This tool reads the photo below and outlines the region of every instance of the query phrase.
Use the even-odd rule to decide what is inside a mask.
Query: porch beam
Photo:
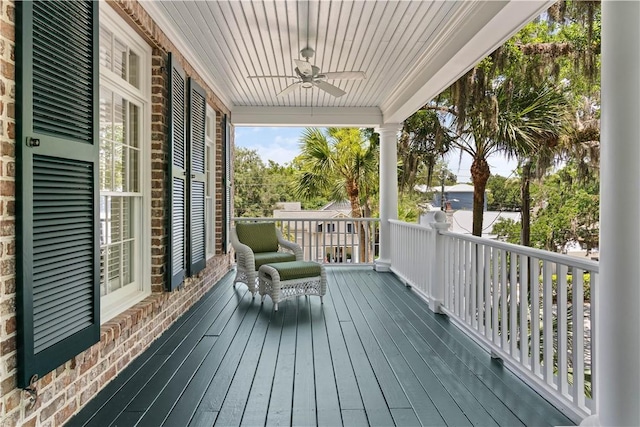
[[[257,107],[237,106],[232,109],[231,119],[234,125],[239,126],[282,126],[341,127],[345,126],[352,127],[378,127],[382,121],[382,115],[380,109],[376,107],[278,107]]]
[[[380,136],[379,186],[380,196],[380,222],[379,245],[379,256],[375,263],[375,267],[376,271],[384,272],[390,270],[391,262],[391,252],[390,219],[397,219],[398,201],[397,178],[397,149],[398,135],[402,127],[402,123],[395,123],[391,124],[387,124],[375,130]]]
[[[640,2],[608,1],[602,3],[602,110],[600,248],[600,282],[595,290],[596,373],[595,382],[596,413],[602,426],[640,426],[640,406],[638,402],[640,391],[640,284],[638,280],[638,261],[640,257],[640,190],[637,185],[640,180],[640,95],[640,50],[637,46],[640,42]]]

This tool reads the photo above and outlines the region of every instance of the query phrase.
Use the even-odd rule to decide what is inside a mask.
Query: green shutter
[[[170,175],[171,182],[169,186],[170,192],[170,204],[169,229],[170,243],[168,253],[168,290],[174,290],[183,282],[186,274],[186,222],[187,190],[186,169],[187,171],[186,140],[186,80],[185,73],[173,55],[169,54],[170,91],[169,95],[170,103],[169,129],[170,137]]]
[[[206,176],[205,149],[206,145],[205,136],[206,114],[206,95],[204,90],[190,77],[189,82],[189,133],[190,143],[189,162],[190,166],[189,181],[190,206],[189,217],[189,276],[194,275],[203,270],[206,264],[205,231],[205,190]]]
[[[89,1],[60,2],[40,1],[16,2],[17,11],[16,76],[17,130],[16,151],[17,155],[16,194],[17,282],[18,386],[24,388],[34,376],[41,377],[69,360],[98,341],[100,336],[99,301],[99,265],[98,158],[99,154],[98,127],[99,94],[98,47],[98,3]]]
[[[224,193],[223,214],[224,222],[222,239],[223,243],[223,251],[227,254],[230,250],[230,244],[229,239],[231,219],[231,199],[232,195],[231,190],[231,142],[230,131],[231,127],[228,115],[223,116],[224,147],[223,157],[224,161]]]

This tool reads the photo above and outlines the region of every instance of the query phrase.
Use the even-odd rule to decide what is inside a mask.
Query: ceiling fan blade
[[[279,93],[278,92],[277,96],[284,96],[288,94],[298,88],[300,84],[300,82],[296,82],[288,86],[283,90]]]
[[[313,70],[312,66],[309,62],[304,60],[294,59],[294,61],[300,73],[306,76],[310,76],[313,74]]]
[[[366,79],[366,74],[361,71],[345,71],[343,72],[329,72],[323,73],[319,76],[329,80],[335,79],[350,80],[359,80]]]
[[[248,76],[246,77],[250,79],[269,78],[289,78],[296,79],[299,77],[295,76],[291,76],[275,75],[264,75],[262,76]]]
[[[339,88],[326,82],[321,80],[317,80],[312,83],[320,89],[323,90],[331,95],[335,97],[340,97],[346,94],[346,92]]]

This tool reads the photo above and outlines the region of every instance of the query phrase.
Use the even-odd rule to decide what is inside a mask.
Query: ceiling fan
[[[312,48],[307,47],[301,50],[300,54],[306,60],[294,59],[296,66],[294,70],[296,74],[295,76],[279,76],[275,75],[259,76],[248,76],[248,78],[289,78],[297,80],[276,95],[281,96],[286,95],[300,87],[305,89],[309,89],[315,86],[320,89],[335,97],[341,97],[347,93],[343,90],[327,82],[327,80],[360,80],[366,78],[365,72],[359,71],[327,72],[321,73],[319,68],[309,62],[309,59],[313,57],[315,52]]]

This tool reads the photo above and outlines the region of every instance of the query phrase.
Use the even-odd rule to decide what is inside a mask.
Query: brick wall
[[[208,102],[218,113],[217,139],[216,204],[216,232],[222,233],[222,202],[223,186],[222,155],[223,149],[221,116],[230,112],[185,60],[137,2],[121,0],[113,3],[115,8],[146,38],[153,48],[152,69],[152,124],[151,147],[152,179],[152,266],[151,277],[152,295],[101,326],[101,341],[36,382],[39,397],[35,405],[31,405],[26,393],[16,387],[15,238],[15,75],[15,10],[13,1],[0,0],[0,264],[0,426],[60,426],[99,392],[102,388],[139,355],[182,314],[204,295],[230,268],[230,257],[222,253],[222,240],[218,238],[216,256],[209,260],[206,268],[198,276],[187,279],[179,290],[169,293],[163,291],[166,278],[167,226],[166,174],[168,157],[167,83],[167,52],[171,51],[177,57],[187,74],[195,78],[207,91]]]

